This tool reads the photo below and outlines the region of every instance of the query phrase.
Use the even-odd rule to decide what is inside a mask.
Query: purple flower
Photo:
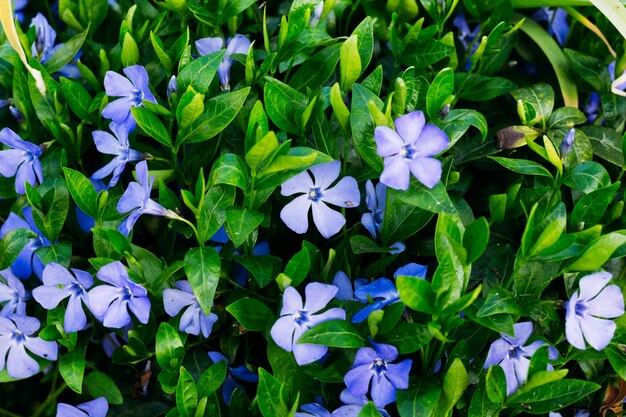
[[[108,403],[104,397],[100,397],[94,400],[80,404],[75,407],[68,404],[62,403],[57,403],[57,412],[56,417],[106,417],[108,410]]]
[[[4,279],[4,282],[0,279],[0,303],[5,303],[0,312],[0,316],[8,316],[13,314],[26,315],[26,300],[30,299],[30,295],[21,282],[12,272],[10,268],[0,271],[0,278]]]
[[[9,109],[9,110],[11,114],[17,123],[21,125],[25,122],[24,116],[18,108],[10,104]]]
[[[587,115],[587,119],[588,123],[592,123],[598,116],[600,109],[600,94],[593,92],[589,96],[589,100],[588,104],[584,108],[584,110]]]
[[[365,395],[361,396],[355,396],[346,388],[340,393],[340,400],[345,404],[334,411],[332,415],[334,417],[358,417],[363,408],[369,401]],[[384,417],[390,417],[386,410],[382,407],[377,407],[379,413]]]
[[[567,22],[567,12],[561,8],[554,9],[545,7],[538,10],[533,14],[532,18],[537,21],[546,21],[548,24],[548,31],[549,35],[554,36],[559,44],[559,45],[563,46],[569,32],[569,25]]]
[[[598,272],[583,277],[579,283],[579,290],[573,293],[569,301],[565,302],[566,312],[566,337],[570,344],[577,348],[582,350],[586,349],[585,340],[595,349],[599,351],[603,349],[610,343],[616,329],[615,323],[610,319],[619,317],[624,314],[624,298],[620,289],[617,285],[607,285],[611,279],[611,274],[607,272]]]
[[[281,187],[281,195],[288,196],[298,193],[303,193],[288,204],[281,210],[280,217],[289,228],[300,235],[308,231],[308,218],[309,208],[312,208],[314,223],[323,237],[328,238],[339,232],[345,223],[345,219],[342,214],[329,208],[325,203],[329,203],[341,207],[357,207],[360,202],[360,195],[357,182],[353,177],[343,177],[334,187],[328,188],[338,177],[340,173],[340,161],[334,161],[312,167],[307,171],[301,173],[284,182]],[[314,179],[310,176],[309,172],[313,175]]]
[[[345,311],[340,308],[332,308],[321,314],[314,314],[323,309],[334,297],[339,289],[335,286],[312,282],[305,287],[306,301],[303,307],[302,298],[295,288],[291,287],[286,288],[283,295],[283,305],[281,310],[280,317],[272,327],[270,333],[272,338],[276,344],[288,352],[293,352],[297,363],[303,365],[317,361],[327,353],[328,347],[319,345],[307,344],[296,344],[302,334],[319,323],[329,320],[338,319],[345,320]]]
[[[228,368],[226,377],[222,386],[222,398],[227,405],[230,405],[230,401],[232,394],[237,387],[244,389],[237,381],[238,380],[246,382],[258,382],[258,374],[252,372],[244,365],[237,367],[230,367],[230,363],[224,355],[218,352],[213,351],[207,353],[213,363],[224,361],[227,363]]]
[[[566,156],[571,150],[573,146],[575,137],[575,129],[571,128],[566,135],[563,140],[561,144],[559,149],[561,158],[565,158]]]
[[[127,78],[113,71],[107,71],[104,81],[104,85],[107,95],[111,97],[122,97],[109,103],[102,111],[102,116],[118,124],[127,124],[129,132],[137,125],[130,111],[131,107],[141,106],[144,99],[154,103],[158,103],[150,91],[148,75],[144,67],[139,65],[135,65],[122,69]]]
[[[505,334],[501,334],[502,338],[495,341],[491,344],[485,363],[484,368],[487,369],[491,366],[499,365],[505,373],[508,396],[513,393],[519,388],[518,387],[526,382],[530,363],[530,359],[535,352],[542,346],[547,344],[545,342],[538,340],[524,347],[524,345],[532,333],[533,325],[530,321],[514,324],[514,329],[515,335],[512,337]],[[558,354],[557,350],[550,346],[549,349],[549,359],[556,359]],[[553,369],[551,365],[547,365],[549,370]]]
[[[222,62],[218,69],[218,74],[223,90],[230,90],[230,68],[232,64],[232,60],[231,56],[235,54],[243,54],[247,55],[251,45],[251,41],[241,34],[237,34],[232,38],[228,38],[227,43],[226,52]],[[224,40],[219,37],[209,38],[198,39],[195,43],[196,48],[201,56],[211,54],[223,48]]]
[[[63,42],[55,46],[56,37],[57,35],[55,31],[49,24],[45,16],[38,12],[37,15],[32,19],[30,27],[34,26],[36,31],[35,40],[31,47],[32,56],[38,59],[42,64],[46,63],[63,44]],[[68,64],[61,68],[58,72],[62,75],[69,78],[80,78],[81,74],[78,68],[75,64]]]
[[[130,148],[128,137],[129,132],[127,124],[118,124],[112,121],[109,126],[115,137],[109,133],[104,131],[94,131],[93,136],[94,142],[99,152],[116,156],[109,163],[95,172],[92,176],[93,179],[100,180],[112,173],[113,174],[108,187],[114,187],[117,183],[126,165],[126,163],[143,159],[146,155]]]
[[[171,218],[178,218],[179,216],[174,212],[161,206],[161,205],[149,198],[154,180],[153,176],[148,177],[148,170],[146,161],[142,161],[136,165],[136,174],[138,182],[131,182],[126,190],[117,204],[117,210],[121,213],[125,213],[133,211],[124,221],[119,228],[120,232],[128,236],[138,218],[143,214],[150,214],[158,216],[163,216]]]
[[[208,338],[211,332],[213,324],[219,319],[216,314],[205,315],[198,302],[188,281],[183,281],[176,281],[174,284],[177,289],[165,289],[163,293],[163,299],[165,311],[172,317],[176,316],[183,308],[187,307],[180,319],[179,330],[196,336],[202,333],[205,338]]]
[[[14,274],[19,278],[24,279],[29,278],[33,270],[39,278],[43,271],[44,265],[35,252],[38,248],[51,245],[51,242],[45,237],[42,234],[35,224],[32,213],[32,208],[28,206],[23,208],[22,212],[24,216],[24,220],[14,213],[10,213],[6,220],[0,229],[0,239],[4,237],[6,234],[15,229],[26,229],[33,232],[38,236],[29,240],[18,255],[11,267]]]
[[[13,9],[15,14],[15,16],[18,21],[18,22],[23,23],[24,19],[24,14],[22,11],[27,5],[28,4],[28,0],[12,0]]]
[[[586,410],[577,410],[575,414],[574,413],[574,417],[588,417],[590,416],[590,412]],[[548,417],[563,417],[561,413],[554,412],[550,412]]]
[[[172,75],[168,83],[167,88],[167,95],[168,99],[171,99],[172,95],[177,93],[178,87],[177,80],[175,75]]]
[[[10,128],[6,127],[0,131],[0,143],[10,147],[11,149],[0,151],[0,175],[7,177],[11,177],[15,176],[15,190],[17,194],[25,194],[25,181],[33,186],[44,181],[43,177],[42,168],[39,159],[43,152],[44,148],[23,140],[14,132]]]
[[[301,406],[300,409],[304,412],[296,412],[294,417],[331,417],[332,415],[330,412],[320,405],[316,403],[306,404]]]
[[[86,324],[86,316],[82,307],[83,302],[89,309],[89,298],[86,290],[93,285],[93,280],[92,275],[84,271],[72,268],[73,275],[62,265],[54,263],[49,263],[43,271],[43,285],[38,287],[33,290],[33,296],[38,303],[45,309],[50,310],[54,308],[64,299],[69,297],[64,317],[64,332],[70,333],[82,330]]]
[[[377,233],[381,231],[383,222],[386,204],[387,187],[381,182],[378,183],[375,188],[369,179],[366,183],[366,204],[370,213],[364,213],[361,218],[361,222],[363,225],[370,233],[374,239],[377,237]]]
[[[53,361],[57,359],[58,348],[56,342],[45,341],[38,337],[31,337],[32,334],[38,330],[40,326],[40,322],[35,318],[19,315],[13,315],[8,317],[0,316],[0,371],[6,367],[9,376],[13,378],[26,378],[36,374],[39,370],[39,364],[31,357],[27,354],[26,349],[35,355]]]
[[[390,363],[398,358],[398,352],[395,346],[371,342],[374,348],[360,348],[357,352],[353,367],[345,374],[344,381],[350,394],[356,397],[364,397],[369,390],[372,399],[377,408],[382,408],[396,400],[396,389],[407,389],[410,369],[412,364],[411,360],[407,359],[397,364]]]
[[[444,151],[450,144],[448,137],[441,129],[432,124],[426,124],[423,112],[415,111],[395,119],[396,132],[385,125],[376,127],[374,136],[377,146],[378,155],[384,158],[384,169],[380,179],[382,183],[394,189],[403,190],[408,190],[411,172],[422,184],[429,188],[433,188],[440,180],[442,172],[442,163],[433,157]]]
[[[480,32],[481,28],[478,24],[471,31],[467,21],[463,13],[459,12],[453,21],[453,25],[459,30],[458,38],[468,53],[464,68],[466,71],[470,69],[471,65],[470,57],[472,56],[479,46],[479,42],[475,42],[476,38]]]
[[[99,285],[88,292],[89,307],[98,320],[102,321],[105,327],[114,328],[121,328],[132,322],[128,309],[136,316],[141,323],[146,324],[149,319],[151,305],[145,288],[131,281],[123,264],[118,261],[103,266],[97,273],[97,278],[111,285]]]
[[[338,271],[335,275],[333,279],[333,285],[338,287],[338,291],[335,297],[339,300],[354,300],[355,298],[352,283],[347,275],[342,271]],[[357,278],[354,283],[354,290],[358,289],[364,285],[369,281],[365,278]]]

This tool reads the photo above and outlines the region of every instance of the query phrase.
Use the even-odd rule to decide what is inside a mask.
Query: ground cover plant
[[[623,290],[626,285],[626,228],[622,177],[626,169],[626,10],[619,0],[268,0],[60,0],[0,0],[0,144],[0,416],[133,416],[370,417],[375,416],[622,415],[626,389],[626,325]]]

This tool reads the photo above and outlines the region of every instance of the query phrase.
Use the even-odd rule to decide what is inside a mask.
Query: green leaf
[[[593,150],[593,154],[621,168],[624,164],[624,157],[621,151],[621,136],[615,130],[600,126],[585,126],[581,129],[592,144]],[[575,145],[578,138],[577,136],[575,140]]]
[[[290,279],[290,286],[297,287],[306,278],[309,272],[311,265],[309,251],[304,247],[292,257],[287,264],[285,268],[284,274]]]
[[[454,91],[454,71],[450,68],[445,68],[439,72],[431,84],[426,97],[426,105],[427,113],[431,121],[439,119],[439,113],[444,106],[449,102],[450,97]]]
[[[179,132],[176,141],[178,147],[185,143],[194,143],[206,141],[213,138],[229,125],[239,112],[248,95],[251,88],[247,87],[239,90],[219,95],[208,100],[204,104],[205,109],[201,116],[192,123],[189,128]]]
[[[369,401],[360,411],[357,417],[380,417],[381,415],[377,408],[372,401]]]
[[[0,241],[0,270],[3,270],[9,267],[17,257],[27,243],[32,239],[37,238],[36,234],[30,230],[26,229],[15,229],[8,232]]]
[[[90,180],[81,173],[64,166],[63,170],[67,184],[68,189],[77,206],[88,215],[95,218],[97,215],[97,195],[94,187]]]
[[[236,16],[247,9],[259,0],[238,0],[226,2],[224,7],[222,8],[217,21],[217,26],[220,26],[227,22],[230,19]]]
[[[455,214],[457,211],[452,203],[444,185],[440,182],[430,189],[419,182],[420,181],[412,180],[408,190],[403,193],[398,193],[396,198],[405,203],[435,213],[440,213]]]
[[[88,29],[80,33],[79,33],[63,44],[51,55],[44,64],[44,66],[50,75],[56,72],[72,61],[81,48],[85,40],[88,33]]]
[[[572,264],[567,267],[567,271],[592,271],[601,267],[619,247],[626,243],[626,233],[619,231],[617,232],[612,232],[599,237],[593,241],[585,248],[583,252]]]
[[[359,54],[362,72],[368,67],[374,52],[374,23],[371,17],[367,16],[354,30],[350,36],[356,36],[358,41],[357,43],[358,53]]]
[[[266,77],[266,83],[264,89],[264,98],[267,113],[271,120],[281,129],[289,133],[300,135],[302,127],[300,124],[301,117],[307,106],[308,101],[306,96],[285,84],[273,78]]]
[[[233,259],[244,267],[247,271],[251,273],[261,288],[265,287],[268,283],[272,281],[280,271],[282,262],[280,258],[273,256],[265,255],[267,256],[235,256]]]
[[[230,153],[221,155],[213,164],[209,178],[209,182],[211,186],[222,184],[231,185],[239,188],[245,191],[248,187],[249,178],[248,171],[246,164],[238,155]]]
[[[183,343],[177,331],[172,326],[165,322],[162,322],[159,326],[156,336],[156,342],[155,346],[156,352],[156,358],[159,366],[165,370],[176,371],[182,363],[185,353]]]
[[[221,270],[220,259],[216,250],[212,247],[201,247],[199,248],[191,248],[185,256],[184,261],[185,262],[184,269],[197,300],[205,315],[211,314],[211,309]]]
[[[197,93],[205,94],[209,87],[220,65],[224,58],[226,52],[225,48],[208,55],[201,56],[187,64],[180,72],[176,79],[179,90],[186,91],[190,85]]]
[[[244,208],[233,207],[226,210],[226,230],[233,243],[236,248],[242,245],[248,237],[263,221],[263,215],[255,211]]]
[[[445,415],[446,411],[445,404],[442,400],[442,388],[440,383],[430,381],[425,378],[420,378],[415,387],[411,387],[406,390],[398,390],[396,394],[398,410],[400,417],[437,417]]]
[[[469,408],[468,413],[468,417],[498,417],[500,410],[500,406],[491,401],[488,396],[484,385],[482,384],[475,389]]]
[[[359,77],[361,73],[361,62],[357,46],[358,38],[356,35],[352,35],[342,45],[340,52],[340,75],[341,91],[348,91],[352,85]]]
[[[490,156],[489,158],[500,164],[502,166],[514,172],[522,174],[527,175],[543,176],[551,179],[553,178],[549,171],[544,167],[540,164],[530,160],[522,159],[513,159],[509,158],[499,157]]]
[[[577,201],[571,214],[570,221],[570,225],[575,228],[579,227],[579,225],[587,226],[588,225],[595,225],[603,216],[619,188],[621,182],[617,182],[609,187],[599,189],[586,194]]]
[[[325,321],[316,325],[302,334],[296,343],[303,344],[313,344],[331,347],[348,348],[359,348],[367,345],[367,341],[359,332],[354,325],[345,320],[337,320]]]
[[[72,255],[72,244],[69,242],[61,242],[48,246],[46,246],[36,249],[36,253],[39,258],[45,266],[46,265],[52,262],[60,264],[67,268],[69,267]]]
[[[559,410],[584,398],[601,388],[601,386],[592,382],[575,379],[562,379],[551,382],[534,387],[531,389],[521,389],[509,398],[507,405],[513,406],[528,413],[537,414],[544,414],[552,411]]]
[[[455,73],[455,84],[463,87],[458,93],[460,98],[470,101],[488,101],[500,96],[508,93],[517,88],[515,83],[505,78],[499,77],[489,77],[477,74],[461,73]]]
[[[257,399],[260,411],[264,417],[286,417],[289,413],[287,406],[285,403],[283,387],[277,379],[262,368],[259,368],[259,379],[257,393]]]
[[[254,174],[258,169],[262,167],[263,162],[269,158],[279,146],[278,141],[274,132],[268,132],[262,139],[255,143],[245,155],[245,159]]]
[[[364,161],[377,172],[381,172],[383,167],[382,160],[378,155],[376,149],[376,144],[374,138],[374,124],[368,106],[368,102],[373,101],[380,110],[384,105],[377,95],[373,94],[370,90],[363,86],[355,83],[352,87],[352,103],[350,117],[350,121],[354,144],[359,154]]]
[[[432,314],[435,312],[434,306],[435,304],[435,294],[429,282],[421,278],[406,276],[398,276],[396,279],[396,286],[401,299],[408,307],[416,311]]]
[[[550,118],[548,123],[549,129],[560,129],[558,128],[570,129],[576,125],[585,123],[587,119],[584,113],[577,108],[569,107],[562,107],[555,110],[552,114]]]
[[[469,377],[461,359],[457,357],[453,361],[444,377],[443,384],[443,392],[447,401],[447,409],[451,410],[461,397],[463,393],[467,388],[469,384]]]
[[[335,44],[327,47],[315,54],[302,65],[299,68],[289,80],[289,84],[294,88],[301,91],[306,91],[306,88],[315,88],[326,83],[334,71],[340,58],[340,51],[343,44]]]
[[[442,128],[448,135],[452,144],[456,143],[469,128],[471,125],[477,128],[481,134],[483,140],[487,138],[488,128],[487,122],[484,116],[480,113],[474,110],[468,109],[452,109],[440,124]]]
[[[87,391],[92,398],[104,397],[110,405],[119,405],[123,404],[123,398],[119,389],[111,378],[105,373],[98,371],[93,371],[84,378],[84,385]]]
[[[498,365],[489,367],[486,377],[486,390],[488,397],[490,401],[497,404],[501,404],[505,400],[507,395],[507,391],[506,378],[503,369]]]
[[[497,314],[501,314],[524,315],[523,310],[518,306],[512,293],[504,288],[498,287],[492,287],[485,301],[476,314],[479,317],[485,317]]]
[[[167,146],[172,146],[172,140],[167,130],[159,118],[153,113],[144,107],[138,106],[130,108],[137,125],[149,136],[153,138],[158,141],[158,142]]]
[[[87,121],[93,120],[93,118],[90,114],[89,109],[93,99],[84,87],[78,83],[69,79],[60,76],[60,81],[61,89],[66,100],[72,111],[81,119]]]
[[[603,349],[603,352],[607,358],[613,369],[623,380],[626,376],[626,359],[623,351],[618,345],[614,344],[610,344]]]
[[[59,363],[59,372],[68,386],[76,393],[81,394],[82,392],[83,379],[86,362],[84,352],[79,349],[74,349],[73,351],[69,352],[61,357]]]
[[[182,96],[176,108],[176,118],[180,129],[183,130],[187,129],[191,124],[194,121],[204,112],[204,102],[205,96],[196,92],[191,86],[187,90]]]
[[[417,69],[425,68],[445,58],[454,52],[455,48],[437,40],[431,39],[426,39],[423,41],[410,43],[405,49],[401,57],[403,63],[407,66],[413,66]]]
[[[198,395],[196,386],[192,375],[181,365],[180,370],[179,378],[176,390],[176,407],[182,417],[193,417],[195,410],[198,405]]]
[[[226,220],[226,209],[233,206],[235,195],[235,189],[231,187],[218,187],[209,188],[204,197],[202,207],[200,207],[200,214],[197,227],[200,240],[204,243],[208,240],[216,233]]]
[[[466,263],[469,265],[478,259],[483,254],[487,247],[490,235],[489,230],[489,225],[485,217],[481,217],[470,224],[467,227],[463,236],[463,245],[467,252],[467,259]]]
[[[390,330],[380,335],[383,342],[395,346],[400,354],[409,354],[417,351],[429,343],[433,336],[426,325],[413,323],[401,322]]]
[[[525,124],[529,126],[539,123],[546,127],[554,106],[554,91],[548,84],[540,83],[532,86],[518,89],[511,92],[511,94],[516,101],[529,104],[536,113],[534,117]]]
[[[610,176],[605,168],[597,162],[589,161],[575,166],[572,170],[568,170],[564,176],[562,182],[569,187],[581,191],[585,193],[589,193],[599,188],[603,188],[609,186],[611,182]]]
[[[234,316],[237,321],[247,329],[253,331],[265,331],[269,323],[273,322],[275,318],[271,310],[263,303],[255,299],[245,297],[247,298],[242,298],[227,306],[226,310]]]
[[[201,374],[197,384],[198,394],[199,398],[207,397],[218,389],[224,381],[227,375],[228,368],[227,361],[223,360],[212,365]]]

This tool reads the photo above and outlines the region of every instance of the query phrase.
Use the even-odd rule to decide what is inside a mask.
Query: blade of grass
[[[613,49],[604,35],[597,26],[584,16],[572,7],[567,7],[563,8],[569,15],[595,34],[604,42],[613,58],[616,58],[616,53]]]
[[[590,0],[593,5],[604,14],[606,18],[610,20],[617,30],[621,33],[624,38],[626,38],[626,7],[618,0]]]

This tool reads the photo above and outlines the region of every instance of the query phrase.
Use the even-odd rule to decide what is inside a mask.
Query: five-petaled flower
[[[6,127],[0,131],[0,143],[10,147],[10,149],[0,151],[0,175],[7,177],[11,177],[15,176],[15,190],[17,194],[25,194],[25,182],[28,182],[32,187],[39,183],[43,182],[43,176],[41,164],[38,158],[42,155],[44,147],[23,140],[14,132],[10,128]]]
[[[53,361],[57,359],[58,348],[56,342],[45,341],[38,337],[30,336],[39,329],[40,323],[38,319],[21,315],[12,315],[8,317],[0,316],[0,371],[6,368],[9,376],[13,378],[26,378],[36,374],[39,370],[39,365],[26,351],[26,349],[35,355]]]
[[[237,54],[247,54],[250,48],[251,44],[250,40],[241,34],[237,34],[232,38],[228,38],[226,50],[223,60],[218,69],[218,74],[222,88],[225,90],[230,90],[230,68],[232,64],[232,55]],[[196,49],[201,56],[211,54],[222,49],[223,48],[224,40],[220,37],[201,38],[195,42]]]
[[[148,75],[144,67],[139,65],[134,65],[123,69],[124,74],[129,78],[124,77],[118,73],[111,71],[107,71],[104,81],[105,90],[107,95],[111,97],[121,97],[109,103],[102,111],[102,116],[119,124],[127,124],[129,132],[137,125],[130,109],[134,107],[142,105],[143,99],[157,104],[156,99],[150,91]]]
[[[357,352],[353,366],[346,374],[344,378],[348,391],[355,397],[364,397],[369,390],[372,399],[377,408],[382,408],[396,400],[396,389],[407,389],[412,360],[406,359],[396,364],[390,363],[398,358],[398,349],[391,345],[371,342],[374,348],[360,348]]]
[[[102,321],[105,327],[114,328],[121,328],[132,322],[128,309],[134,314],[141,323],[148,324],[151,304],[144,287],[130,280],[127,270],[121,262],[117,261],[101,267],[96,275],[98,279],[112,285],[99,285],[88,292],[90,308],[98,320]]]
[[[211,313],[208,315],[204,314],[193,292],[191,285],[185,279],[174,283],[176,289],[165,289],[163,293],[163,302],[166,313],[172,317],[176,316],[183,308],[187,307],[180,319],[179,329],[189,334],[196,335],[202,334],[207,339],[211,332],[213,324],[218,320],[217,314]]]
[[[377,147],[377,154],[384,158],[384,169],[379,180],[383,183],[392,188],[400,190],[408,190],[411,172],[422,184],[431,189],[440,181],[442,173],[442,163],[433,157],[444,151],[450,144],[448,137],[444,131],[432,124],[426,124],[423,112],[415,111],[395,119],[396,132],[385,125],[376,127],[374,135]]]
[[[30,27],[34,26],[36,31],[35,40],[31,47],[32,56],[38,59],[43,65],[65,44],[61,43],[55,46],[56,37],[57,35],[55,30],[51,26],[44,15],[38,12],[37,15],[32,19]],[[58,70],[59,74],[69,78],[80,78],[81,74],[76,64],[70,63]]]
[[[323,357],[328,350],[327,346],[308,344],[297,344],[298,340],[302,334],[319,323],[329,320],[338,319],[345,320],[345,311],[340,308],[332,308],[320,314],[315,314],[326,306],[336,295],[338,288],[333,285],[329,285],[316,282],[312,282],[305,287],[306,301],[303,306],[302,298],[295,288],[291,287],[286,288],[283,295],[283,305],[281,310],[280,317],[272,327],[270,333],[272,338],[277,345],[289,352],[293,351],[297,364],[302,365],[314,362]]]
[[[94,131],[93,136],[94,142],[99,152],[104,154],[115,155],[114,159],[93,174],[92,178],[96,180],[100,180],[113,173],[110,181],[108,187],[114,187],[117,183],[120,177],[123,172],[127,162],[137,161],[145,158],[144,154],[130,148],[128,137],[129,132],[127,124],[118,124],[113,122],[108,126],[116,136],[104,131]]]
[[[535,341],[528,345],[524,346],[531,334],[533,329],[533,324],[530,322],[522,322],[514,325],[514,337],[505,334],[501,334],[502,338],[495,341],[490,346],[484,367],[486,370],[491,366],[499,365],[503,370],[506,378],[507,394],[509,395],[515,392],[519,386],[525,383],[527,379],[530,363],[530,359],[537,350],[547,344],[540,340]],[[549,358],[553,360],[557,358],[558,352],[551,345],[549,348]],[[547,370],[553,370],[552,365],[548,365]]]
[[[179,216],[174,212],[165,208],[150,198],[150,194],[154,180],[153,176],[148,177],[148,170],[146,161],[142,161],[136,165],[136,174],[138,182],[131,182],[118,202],[117,207],[118,212],[123,213],[127,213],[133,211],[122,223],[119,227],[119,231],[125,235],[128,236],[138,218],[143,214],[149,214],[171,218],[178,218]]]
[[[33,290],[33,298],[45,309],[50,310],[54,308],[64,299],[69,297],[64,317],[64,332],[70,333],[82,330],[86,324],[86,316],[82,306],[83,302],[89,309],[89,298],[86,290],[93,285],[93,279],[91,274],[81,270],[72,268],[73,276],[67,269],[61,265],[56,263],[50,263],[44,268],[42,279],[44,285],[38,287]]]
[[[598,272],[583,277],[579,283],[579,289],[573,293],[569,301],[565,302],[566,312],[566,337],[570,344],[577,348],[582,350],[586,349],[585,340],[596,350],[602,350],[611,342],[617,325],[610,319],[619,317],[624,314],[624,298],[620,289],[617,285],[607,285],[611,279],[611,274],[607,272]]]
[[[26,302],[30,297],[29,292],[25,290],[24,286],[20,280],[14,275],[10,268],[0,271],[0,304],[5,303],[0,312],[0,316],[8,316],[12,314],[26,315]]]
[[[108,410],[108,403],[104,397],[100,397],[91,401],[79,404],[75,407],[68,404],[62,403],[57,403],[57,412],[56,417],[106,417]]]
[[[305,233],[308,229],[308,209],[312,207],[313,219],[316,226],[322,236],[328,238],[339,232],[345,223],[345,219],[342,214],[329,208],[325,203],[329,203],[341,207],[351,208],[359,206],[360,200],[360,195],[357,182],[353,177],[343,177],[334,187],[328,188],[337,179],[340,173],[340,161],[334,161],[312,167],[307,171],[301,173],[284,182],[281,187],[281,195],[288,196],[298,193],[303,193],[285,206],[281,211],[280,216],[283,221],[290,229],[299,234]],[[309,171],[313,175],[314,179],[312,179]]]
[[[361,222],[365,228],[369,231],[373,238],[377,238],[377,233],[381,232],[385,212],[387,191],[387,186],[380,181],[375,188],[369,179],[366,183],[366,206],[370,212],[362,214]]]

